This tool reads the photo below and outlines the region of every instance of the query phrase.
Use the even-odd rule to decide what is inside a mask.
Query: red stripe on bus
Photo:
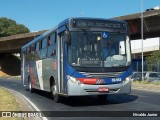
[[[53,70],[56,70],[56,59],[53,63]]]
[[[98,78],[78,78],[76,79],[85,84],[96,84],[96,83],[98,80]]]

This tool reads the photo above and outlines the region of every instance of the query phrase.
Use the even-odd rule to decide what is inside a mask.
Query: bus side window
[[[34,43],[31,47],[31,54],[34,54],[35,50],[35,45]]]
[[[50,47],[48,44],[47,57],[55,57],[56,53],[55,40],[56,42],[55,38],[55,34],[54,32],[51,36],[50,34]]]
[[[29,48],[29,54],[31,54],[31,45]]]
[[[26,54],[27,56],[29,53],[29,47],[27,47]]]
[[[39,43],[39,50],[42,49],[42,39]]]
[[[49,35],[47,38],[47,43],[49,47],[51,44],[51,40]]]
[[[28,62],[31,61],[31,56],[32,58],[31,53],[31,46],[29,46],[28,49],[28,55],[27,59],[28,57]]]
[[[46,48],[47,46],[47,39],[46,38],[42,40],[42,49]]]
[[[35,56],[36,60],[39,60],[39,42],[35,43]]]
[[[40,46],[38,41],[36,44],[36,51],[39,51],[39,48]]]
[[[47,54],[47,38],[43,39],[41,43],[42,43],[42,49],[40,50],[41,52],[41,57],[40,55],[41,59],[42,59],[46,58]]]
[[[34,51],[36,51],[36,42],[34,45]]]
[[[27,54],[27,50],[23,53],[25,53],[25,56],[29,55]]]
[[[30,62],[29,61],[30,52],[29,54],[30,51],[30,47],[27,47],[26,54],[26,62]]]
[[[55,37],[55,33],[51,35],[50,39],[51,41],[51,45],[54,45],[56,42]]]

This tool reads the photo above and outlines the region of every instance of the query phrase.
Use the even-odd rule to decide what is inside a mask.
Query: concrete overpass
[[[26,33],[22,34],[14,35],[6,37],[1,37],[0,40],[0,53],[18,53],[20,52],[20,48],[24,45],[31,41],[32,40],[36,37],[40,35],[46,31],[47,30],[43,30],[41,31],[29,33]]]
[[[29,42],[34,38],[40,35],[45,32],[43,29],[43,31],[28,33],[16,35],[14,35],[6,37],[1,37],[0,40],[0,76],[9,75],[15,76],[20,75],[20,70],[21,70],[20,68],[21,62],[19,58],[18,58],[11,54],[14,53],[20,53],[20,48],[25,44]]]
[[[160,37],[160,10],[151,10],[153,11],[149,11],[143,12],[144,18],[144,39],[148,38],[159,37]],[[132,40],[139,39],[141,38],[141,13],[136,13],[138,14],[133,14],[124,16],[116,17],[113,19],[123,20],[127,21],[129,25],[131,37]]]

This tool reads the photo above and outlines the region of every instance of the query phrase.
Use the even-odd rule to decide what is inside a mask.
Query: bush
[[[26,33],[31,32],[29,30],[25,25],[16,23],[16,21],[3,17],[1,17],[0,20],[0,37],[3,37],[12,35]]]

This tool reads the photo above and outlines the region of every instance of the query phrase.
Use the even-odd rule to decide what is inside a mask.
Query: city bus
[[[30,42],[21,48],[21,77],[23,86],[31,92],[36,89],[44,91],[50,92],[53,97],[55,102],[59,102],[63,96],[69,97],[70,96],[89,96],[93,95],[98,97],[96,98],[104,101],[109,94],[129,94],[131,91],[131,81],[129,76],[132,74],[131,65],[131,52],[129,34],[128,26],[126,22],[108,19],[92,18],[86,18],[80,17],[78,18],[68,18],[61,22],[54,28],[48,31],[34,39]]]

